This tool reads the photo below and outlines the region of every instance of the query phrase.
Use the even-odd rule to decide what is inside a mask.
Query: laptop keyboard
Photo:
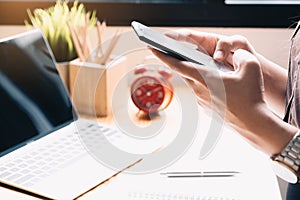
[[[0,165],[0,179],[20,185],[25,186],[30,186],[35,184],[42,179],[67,166],[79,159],[81,156],[85,156],[87,152],[77,132],[74,133],[60,134],[55,135],[58,137],[51,138],[51,141],[47,141],[46,146],[36,148],[34,147],[24,154],[5,163]],[[105,137],[111,141],[120,138],[119,132],[109,127],[100,124],[96,122],[86,121],[81,121],[76,125],[80,134],[84,134],[85,143],[88,142],[89,148],[93,143],[99,145],[99,142]]]
[[[177,194],[171,193],[173,194],[161,193],[156,193],[138,192],[131,192],[128,194],[129,200],[239,200],[234,198],[215,196],[208,196],[193,194]]]

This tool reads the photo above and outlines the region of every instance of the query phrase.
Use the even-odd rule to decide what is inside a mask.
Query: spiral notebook
[[[222,196],[208,196],[195,194],[191,194],[171,193],[162,193],[148,192],[150,193],[144,192],[130,192],[128,195],[128,200],[238,200],[238,199]]]

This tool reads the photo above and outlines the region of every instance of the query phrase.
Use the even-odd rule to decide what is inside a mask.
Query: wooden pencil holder
[[[62,80],[64,84],[68,91],[70,90],[69,85],[69,62],[60,62],[58,63],[57,64],[57,69]]]
[[[120,79],[127,73],[126,59],[122,59],[122,58],[110,65],[102,65],[93,63],[81,62],[77,59],[70,62],[70,94],[74,105],[78,113],[94,117],[105,117],[111,114],[112,110],[111,105],[113,92]],[[123,85],[124,89],[128,89],[128,85]]]

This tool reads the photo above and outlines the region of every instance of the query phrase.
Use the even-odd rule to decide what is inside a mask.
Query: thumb
[[[218,61],[220,62],[224,62],[228,56],[229,52],[231,52],[232,47],[231,42],[232,41],[230,41],[226,38],[222,38],[217,42],[216,46],[215,51],[213,55],[213,58]]]
[[[253,50],[248,44],[248,42],[246,38],[242,36],[236,35],[232,35],[234,36],[225,36],[219,39],[216,45],[214,56],[214,59],[218,60],[216,61],[221,61],[223,62],[227,60],[227,62],[231,63],[231,56],[236,50],[240,49],[244,49],[250,51],[248,52],[253,52]]]
[[[261,76],[261,67],[259,62],[257,58],[252,54],[248,51],[241,49],[237,50],[236,50],[233,55],[233,66],[235,67],[236,71],[241,72],[243,76],[244,75],[247,74],[251,76],[251,77],[255,76],[257,77]]]

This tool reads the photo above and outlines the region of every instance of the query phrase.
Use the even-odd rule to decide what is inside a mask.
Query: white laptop
[[[112,128],[93,121],[78,119],[67,92],[59,76],[53,57],[48,45],[40,31],[34,30],[8,38],[0,40],[0,180],[43,194],[55,199],[73,199],[117,172],[106,167],[95,160],[81,140],[78,133],[92,135],[91,141],[100,140],[104,135],[110,141],[122,139],[122,134]],[[101,150],[101,143],[98,143],[99,147]]]

